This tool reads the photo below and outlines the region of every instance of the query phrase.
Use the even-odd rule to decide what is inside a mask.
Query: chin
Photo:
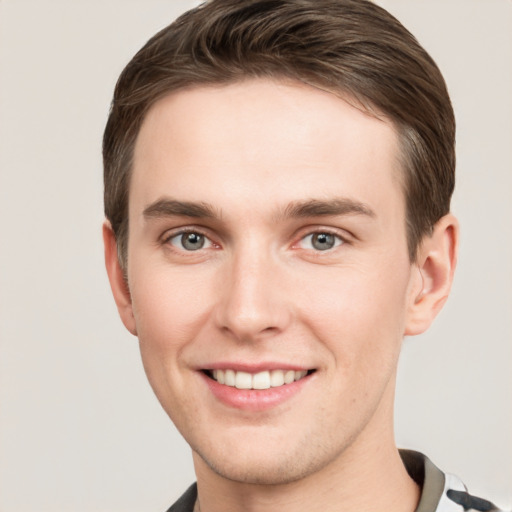
[[[306,468],[301,464],[290,464],[276,463],[274,455],[273,461],[227,461],[213,463],[199,455],[208,466],[218,475],[229,480],[245,484],[260,485],[279,485],[288,484],[300,480],[309,474],[314,472],[315,468]]]
[[[293,483],[321,470],[332,462],[335,457],[331,451],[326,451],[313,443],[305,441],[292,447],[283,447],[276,446],[271,443],[256,443],[250,447],[246,442],[244,448],[240,447],[228,446],[226,450],[208,450],[194,449],[195,454],[200,460],[200,464],[204,464],[211,470],[218,475],[229,480],[245,484],[260,485],[280,485]]]

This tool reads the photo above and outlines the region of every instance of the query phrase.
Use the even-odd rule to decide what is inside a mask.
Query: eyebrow
[[[373,218],[376,216],[374,211],[366,204],[359,201],[348,198],[336,198],[332,199],[324,200],[313,199],[305,201],[295,201],[286,206],[282,213],[278,214],[277,218],[300,218],[322,216],[336,216],[354,214],[367,216]]]
[[[196,203],[197,202],[180,201],[166,198],[164,199],[160,199],[151,204],[144,209],[143,215],[146,219],[177,216],[181,216],[195,218],[219,218],[220,216],[210,204],[202,202]]]
[[[374,211],[367,205],[359,201],[348,198],[336,198],[326,200],[312,199],[304,201],[293,201],[275,215],[274,220],[277,221],[284,219],[302,218],[323,216],[358,215],[362,215],[370,217],[375,217]],[[205,202],[197,202],[181,201],[168,198],[164,198],[156,201],[145,208],[142,215],[147,219],[178,216],[195,218],[220,219],[221,215],[213,206]]]

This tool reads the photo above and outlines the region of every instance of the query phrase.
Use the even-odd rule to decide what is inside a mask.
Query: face
[[[195,464],[233,480],[256,483],[289,482],[323,470],[390,440],[395,369],[418,274],[408,258],[403,193],[401,189],[396,135],[390,123],[367,115],[334,95],[300,84],[255,80],[226,86],[197,88],[175,93],[154,104],[143,124],[136,144],[129,202],[128,280],[131,312],[125,324],[138,335],[144,367],[158,399],[194,451]]]

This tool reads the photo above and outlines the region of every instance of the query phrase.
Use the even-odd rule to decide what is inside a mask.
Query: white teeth
[[[235,371],[231,370],[225,370],[224,374],[225,384],[225,385],[233,387],[235,386]],[[218,370],[218,372],[222,372],[222,370]]]
[[[263,390],[272,387],[277,387],[297,381],[305,377],[309,373],[305,370],[298,371],[290,370],[280,370],[264,371],[254,374],[229,369],[225,370],[217,369],[212,371],[212,375],[213,379],[222,384],[239,389],[252,389]]]
[[[284,383],[284,372],[281,370],[274,370],[270,372],[270,383],[271,387],[278,387],[283,385]]]
[[[284,380],[285,384],[289,384],[293,382],[295,379],[295,372],[292,370],[288,370],[284,375]]]
[[[255,389],[266,389],[270,388],[271,384],[270,379],[270,373],[267,371],[263,371],[252,376],[252,388]]]
[[[251,389],[252,385],[252,378],[251,374],[246,372],[238,371],[237,373],[236,371],[235,383],[235,387],[239,389]]]

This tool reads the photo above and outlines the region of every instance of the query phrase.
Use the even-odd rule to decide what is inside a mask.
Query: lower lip
[[[213,395],[224,404],[230,407],[250,411],[265,411],[277,406],[288,400],[298,393],[310,379],[313,375],[308,375],[297,381],[277,387],[262,390],[246,389],[241,389],[221,384],[201,372],[201,375],[205,381]]]

